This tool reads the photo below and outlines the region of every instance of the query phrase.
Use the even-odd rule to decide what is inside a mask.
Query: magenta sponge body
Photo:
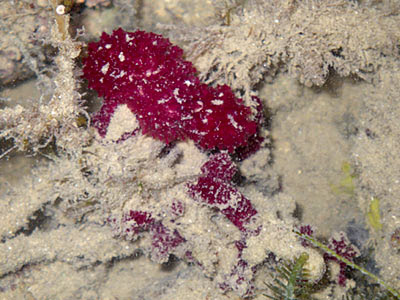
[[[121,28],[116,30],[110,35],[103,33],[99,42],[88,43],[88,55],[83,61],[84,65],[83,70],[84,76],[88,81],[89,87],[97,91],[104,99],[102,108],[93,118],[93,122],[103,137],[106,133],[108,125],[116,107],[125,103],[135,115],[140,125],[142,132],[167,143],[177,140],[189,138],[195,141],[197,145],[204,149],[215,149],[233,151],[240,146],[245,146],[249,138],[257,132],[257,123],[251,113],[250,109],[243,104],[241,99],[236,98],[231,89],[226,85],[214,87],[210,87],[200,81],[196,75],[196,70],[191,63],[183,59],[183,50],[171,44],[169,40],[157,34],[142,31],[126,32]]]

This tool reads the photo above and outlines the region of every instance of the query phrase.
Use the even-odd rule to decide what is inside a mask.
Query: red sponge
[[[93,122],[103,137],[106,133],[111,116],[118,105],[126,104],[136,116],[140,125],[142,132],[167,143],[180,139],[191,138],[203,149],[215,149],[233,151],[240,146],[245,146],[249,138],[256,133],[258,123],[251,114],[250,109],[243,104],[241,99],[236,98],[230,88],[226,85],[213,88],[201,82],[196,76],[196,70],[191,63],[183,59],[183,50],[171,44],[169,40],[157,34],[140,31],[132,32],[126,32],[120,28],[116,30],[110,35],[103,33],[99,42],[89,43],[88,48],[88,57],[83,60],[84,64],[83,70],[84,76],[89,81],[89,87],[95,89],[99,95],[104,97],[103,107],[98,114],[94,116]]]

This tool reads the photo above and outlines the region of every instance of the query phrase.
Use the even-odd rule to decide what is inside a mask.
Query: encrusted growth
[[[264,78],[271,80],[281,68],[307,86],[322,86],[326,81],[330,72],[334,71],[341,76],[355,75],[365,80],[372,80],[376,71],[384,62],[384,57],[398,57],[399,23],[398,4],[390,6],[388,0],[385,9],[378,11],[356,1],[339,0],[329,1],[312,0],[308,1],[266,1],[262,0],[234,1],[216,0],[216,4],[224,17],[223,24],[204,27],[163,26],[163,28],[173,28],[172,36],[187,42],[185,47],[189,58],[199,70],[200,78],[211,84],[227,83],[235,91],[245,92],[245,100],[249,102],[254,92],[254,86]],[[225,20],[229,14],[229,25]]]

